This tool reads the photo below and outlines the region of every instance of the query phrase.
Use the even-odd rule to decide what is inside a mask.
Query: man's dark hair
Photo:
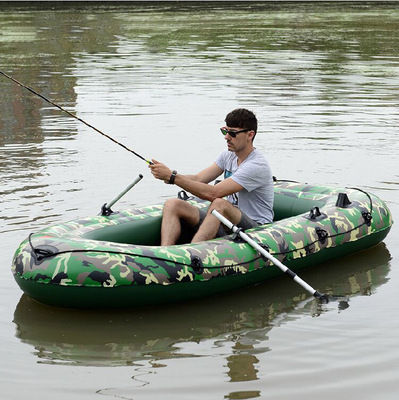
[[[228,113],[225,119],[226,125],[229,127],[233,127],[245,129],[252,130],[254,131],[256,136],[257,130],[257,118],[253,112],[243,108],[238,108]]]

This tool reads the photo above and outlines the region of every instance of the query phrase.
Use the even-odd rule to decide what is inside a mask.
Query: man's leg
[[[199,223],[200,218],[199,209],[184,201],[179,199],[168,199],[165,203],[163,210],[162,224],[161,229],[161,246],[175,245],[181,234],[181,220],[184,220],[188,224],[194,227]]]
[[[199,229],[192,239],[192,243],[198,242],[215,238],[219,229],[220,225],[220,221],[210,213],[215,209],[224,216],[228,219],[234,224],[238,224],[241,219],[241,211],[236,207],[226,200],[219,198],[214,200],[210,206],[206,217],[203,222],[200,226]]]

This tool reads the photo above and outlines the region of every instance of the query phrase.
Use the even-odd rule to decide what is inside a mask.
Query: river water
[[[98,311],[67,310],[43,306],[22,295],[10,272],[12,256],[19,243],[29,234],[48,225],[98,213],[102,204],[112,199],[141,172],[145,177],[115,208],[158,203],[176,194],[176,188],[154,180],[144,162],[0,75],[0,232],[1,236],[0,303],[0,385],[3,399],[153,399],[307,399],[311,396],[327,399],[396,399],[399,394],[399,271],[399,233],[396,224],[384,242],[376,247],[305,271],[300,275],[318,289],[348,296],[348,308],[335,301],[321,306],[285,277],[243,290],[190,303],[145,309]],[[359,188],[377,194],[387,202],[396,221],[399,210],[398,128],[399,124],[399,7],[395,4],[346,4],[223,3],[203,4],[137,3],[114,6],[103,4],[56,6],[0,5],[0,69],[63,106],[147,158],[155,158],[186,174],[208,166],[226,145],[218,130],[227,112],[239,106],[254,110],[261,124],[255,145],[265,153],[277,178]]]

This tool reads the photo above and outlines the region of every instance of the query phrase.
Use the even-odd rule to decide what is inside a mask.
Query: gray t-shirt
[[[224,171],[224,179],[231,178],[244,188],[242,190],[227,197],[230,202],[238,207],[249,217],[255,221],[262,224],[273,222],[273,210],[274,192],[272,172],[267,161],[261,152],[255,148],[242,163],[238,167],[237,162],[238,160],[236,154],[227,150],[220,154],[215,163]]]

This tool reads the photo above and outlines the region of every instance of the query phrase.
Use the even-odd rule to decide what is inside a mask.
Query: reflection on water
[[[271,328],[308,315],[316,317],[324,312],[342,312],[339,303],[335,302],[323,305],[310,298],[297,286],[285,279],[280,279],[231,294],[193,302],[166,307],[124,311],[87,311],[55,308],[41,305],[23,295],[15,310],[14,321],[17,327],[16,335],[20,340],[33,346],[35,355],[40,363],[52,363],[74,365],[134,365],[141,360],[149,360],[157,366],[162,359],[202,356],[195,353],[186,353],[181,349],[185,343],[197,343],[208,340],[212,348],[212,356],[222,355],[226,357],[228,372],[231,382],[257,380],[257,354],[267,352],[268,333]],[[320,267],[321,271],[316,277],[313,271],[308,272],[313,284],[321,290],[350,297],[358,295],[370,295],[388,279],[390,254],[384,244],[380,245],[337,263],[329,263]],[[222,344],[231,343],[231,349],[226,354]],[[326,282],[333,282],[332,286],[326,287]]]

